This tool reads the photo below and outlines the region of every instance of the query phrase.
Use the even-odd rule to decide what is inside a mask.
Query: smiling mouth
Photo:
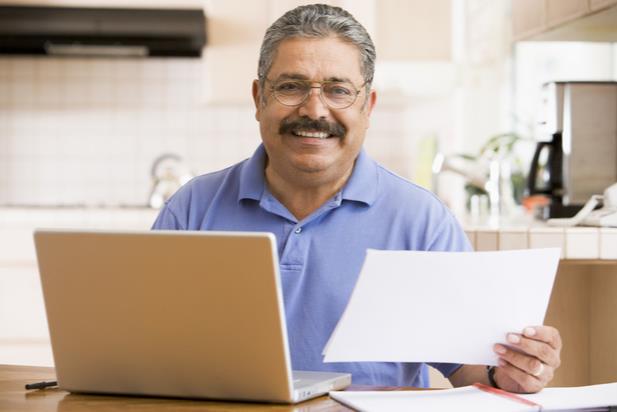
[[[324,132],[320,132],[298,131],[292,131],[293,136],[303,137],[316,138],[322,140],[329,138],[334,136]]]
[[[282,119],[279,128],[279,135],[289,134],[295,137],[308,138],[323,140],[333,138],[344,138],[347,131],[343,125],[335,121],[331,122],[321,118],[319,119],[313,119],[303,116],[298,118],[292,119],[286,118]]]

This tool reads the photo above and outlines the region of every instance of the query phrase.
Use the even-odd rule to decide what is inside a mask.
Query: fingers
[[[506,346],[497,344],[495,347],[495,352],[499,355],[500,359],[505,361],[523,372],[536,377],[542,375],[542,374],[546,368],[551,367],[548,363],[544,366],[545,363],[536,357],[506,347]]]
[[[546,366],[539,376],[533,376],[504,360],[500,358],[499,362],[499,366],[496,371],[496,378],[498,383],[503,389],[515,392],[532,393],[540,391],[553,378],[552,368]],[[510,383],[505,387],[501,386],[501,382]]]
[[[509,333],[506,338],[508,345],[496,344],[493,349],[499,356],[497,371],[502,381],[507,382],[516,392],[536,392],[543,388],[554,377],[554,370],[560,366],[561,337],[556,329],[548,326],[525,327],[522,334],[514,333]]]
[[[527,358],[531,357],[555,368],[560,365],[560,350],[555,348],[549,343],[538,340],[528,338],[521,335],[511,333],[507,335],[507,341],[511,348],[515,348],[517,350],[509,350],[512,352],[512,356],[519,355],[523,356]],[[538,369],[537,362],[534,362],[534,367],[530,369],[526,368],[522,368],[532,373]]]
[[[543,373],[545,368],[544,363],[540,362],[539,367],[536,371],[532,372],[532,375],[536,377],[538,377],[542,376]]]
[[[523,336],[527,337],[527,338],[547,343],[554,349],[560,350],[562,346],[562,343],[560,335],[557,329],[553,327],[547,326],[534,326],[532,327],[526,327],[523,331]]]

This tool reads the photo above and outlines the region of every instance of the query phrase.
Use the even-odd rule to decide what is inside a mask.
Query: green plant
[[[523,163],[520,158],[515,152],[516,145],[520,142],[530,140],[520,136],[515,133],[504,133],[491,136],[482,146],[477,155],[463,154],[457,155],[464,159],[479,162],[489,162],[493,160],[508,161],[510,165],[510,179],[512,186],[512,196],[517,204],[521,204],[525,188],[526,177],[524,170]],[[467,204],[472,195],[489,195],[484,187],[479,187],[471,183],[466,183],[465,188],[467,196]]]

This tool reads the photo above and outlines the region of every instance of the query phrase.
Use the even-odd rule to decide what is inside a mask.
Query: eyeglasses
[[[320,89],[319,96],[322,102],[331,109],[344,109],[350,107],[356,100],[358,95],[366,84],[366,82],[361,85],[357,90],[352,83],[347,81],[318,81],[291,79],[281,80],[274,82],[266,78],[268,82],[272,83],[271,92],[278,102],[286,106],[299,106],[303,104],[309,96],[312,89],[316,88]],[[320,86],[313,86],[316,82]]]

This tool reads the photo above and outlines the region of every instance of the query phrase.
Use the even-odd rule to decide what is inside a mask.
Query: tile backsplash
[[[203,103],[202,59],[72,59],[42,58],[0,58],[0,168],[0,204],[85,205],[144,205],[147,201],[151,184],[150,169],[152,162],[162,153],[172,152],[183,156],[196,173],[217,169],[250,154],[257,141],[257,128],[250,107],[209,107]]]
[[[153,161],[163,153],[175,153],[183,157],[195,175],[223,168],[251,155],[260,141],[258,128],[249,94],[251,80],[247,80],[247,104],[215,104],[208,99],[209,87],[203,59],[131,59],[20,57],[1,57],[0,62],[0,205],[146,206],[152,185],[150,171]],[[374,113],[366,144],[368,150],[379,161],[404,177],[412,178],[415,148],[419,139],[443,133],[443,112],[448,110],[448,101],[435,100],[411,110],[401,105],[379,105]]]

